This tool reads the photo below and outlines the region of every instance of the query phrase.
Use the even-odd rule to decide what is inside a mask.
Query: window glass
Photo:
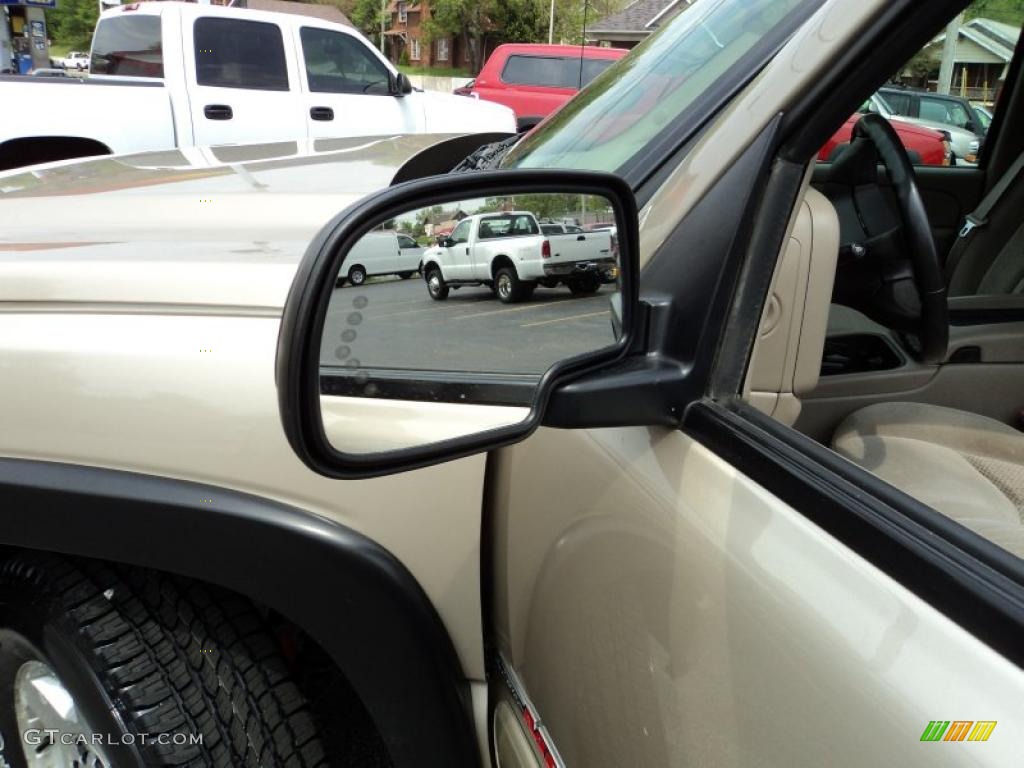
[[[389,69],[355,37],[342,33],[328,30],[303,27],[300,33],[307,72],[307,80],[310,91],[332,93],[365,93],[388,94],[390,90]]]
[[[414,248],[418,247],[416,242],[410,237],[406,235],[398,235],[399,244],[401,248]]]
[[[540,231],[533,217],[523,214],[515,215],[507,214],[486,217],[481,220],[479,235],[481,239],[538,234]]]
[[[911,94],[886,91],[884,97],[894,114],[903,115],[912,115],[911,107],[912,101]]]
[[[507,61],[500,76],[502,81],[509,84],[528,85],[546,87],[571,88],[575,89],[581,86],[580,57],[560,57],[525,55],[511,55]],[[616,61],[611,59],[584,58],[582,64],[582,87],[586,85]]]
[[[160,16],[154,15],[122,16],[101,20],[96,29],[90,66],[90,74],[163,78]]]
[[[964,128],[969,123],[969,116],[965,107],[959,103],[936,99],[930,99],[922,96],[920,108],[920,118]]]
[[[560,225],[546,224],[542,224],[541,227],[543,234],[548,235],[556,235],[563,234],[563,231]]]
[[[471,222],[467,220],[462,222],[455,228],[450,237],[451,240],[456,244],[468,242],[470,226]]]
[[[745,56],[763,57],[774,37],[785,33],[806,18],[800,8],[807,0],[706,0],[692,4],[644,41],[617,67],[612,67],[594,81],[593,85],[520,141],[502,162],[504,167],[560,167],[615,171],[664,136],[679,132],[681,123],[689,124],[705,113],[711,95],[724,86],[728,74]]]
[[[194,26],[194,35],[197,81],[199,85],[232,88],[287,91],[289,87],[281,30],[276,24],[226,18],[208,17],[198,19]]]

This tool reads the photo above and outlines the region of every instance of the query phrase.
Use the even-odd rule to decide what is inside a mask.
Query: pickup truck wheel
[[[575,295],[592,294],[597,292],[600,287],[600,281],[596,278],[580,278],[570,281],[568,284],[571,293]]]
[[[440,301],[446,299],[449,294],[449,287],[445,282],[442,276],[440,269],[436,267],[429,267],[426,272],[425,279],[428,288],[428,292],[432,299]]]
[[[197,768],[251,765],[327,766],[327,760],[307,702],[290,678],[283,660],[258,611],[246,599],[190,581],[139,569],[66,559],[42,553],[19,553],[0,564],[0,730],[9,737],[0,755],[15,766],[186,766]],[[61,734],[48,739],[47,729]]]
[[[531,296],[537,283],[521,281],[518,276],[514,267],[506,266],[498,269],[495,278],[495,292],[499,300],[503,303],[513,303],[527,299]]]
[[[351,284],[355,286],[359,286],[365,283],[366,277],[365,269],[360,265],[355,265],[349,270],[348,279]]]

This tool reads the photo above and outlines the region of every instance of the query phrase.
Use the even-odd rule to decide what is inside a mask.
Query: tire
[[[494,283],[494,292],[501,303],[515,303],[529,298],[537,284],[520,280],[513,266],[503,266],[496,271]]]
[[[429,266],[426,271],[424,277],[430,297],[437,301],[445,300],[449,294],[449,287],[444,280],[440,269],[435,266]]]
[[[411,278],[415,272],[411,271],[406,271],[398,274],[398,275],[402,280],[406,280]]]
[[[577,295],[586,295],[596,293],[600,288],[600,281],[596,278],[579,278],[569,282],[568,286],[572,294]]]
[[[43,748],[62,765],[98,766],[123,765],[228,768],[234,766],[295,766],[326,768],[328,762],[309,707],[293,681],[263,619],[246,599],[205,585],[140,569],[67,559],[40,553],[19,553],[0,565],[0,727],[5,735],[52,728],[84,735],[77,745],[43,741]],[[71,696],[78,725],[54,715],[52,709],[32,704],[45,699],[31,683],[42,678]],[[8,738],[3,755],[12,766],[27,766],[23,749],[40,752],[40,746],[19,747],[20,739]],[[21,695],[22,706],[16,712],[15,697]],[[103,741],[97,746],[90,735],[99,735]]]
[[[367,277],[365,269],[362,265],[355,265],[349,269],[348,280],[353,286],[362,286],[365,282]]]

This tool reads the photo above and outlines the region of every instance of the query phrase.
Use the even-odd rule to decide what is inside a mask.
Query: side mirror
[[[438,244],[440,247],[449,248],[454,247],[455,243],[453,239],[449,237],[443,237],[438,240]]]
[[[492,449],[524,439],[545,420],[551,398],[574,397],[574,408],[551,407],[551,424],[576,427],[573,414],[606,412],[605,400],[584,401],[590,390],[577,384],[626,361],[642,344],[638,314],[638,216],[631,188],[619,177],[604,173],[556,170],[506,170],[427,178],[397,185],[356,203],[325,226],[310,245],[296,275],[285,306],[278,343],[276,375],[283,426],[292,447],[303,462],[321,475],[350,479],[372,477],[413,469]],[[583,210],[617,222],[617,240],[602,232],[555,255],[542,234],[516,238],[516,262],[504,255],[499,241],[481,244],[466,263],[448,264],[422,259],[423,280],[382,280],[337,289],[337,277],[359,266],[365,272],[408,274],[416,265],[387,265],[388,256],[374,257],[380,225],[388,220],[409,228],[452,220],[458,215],[485,217],[495,231],[510,232],[535,223],[539,213],[569,218]],[[501,303],[519,303],[512,315],[499,309]]]
[[[398,74],[391,77],[391,85],[390,90],[393,95],[399,96],[403,96],[412,92],[414,87],[406,74],[399,72]]]

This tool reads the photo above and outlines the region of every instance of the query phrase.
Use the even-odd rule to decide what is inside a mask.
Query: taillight
[[[541,254],[542,252],[542,258],[550,258],[551,254],[551,249],[549,240],[544,240],[542,244]]]
[[[944,153],[943,166],[950,166],[952,163],[952,150],[950,141],[946,140],[942,140]]]

